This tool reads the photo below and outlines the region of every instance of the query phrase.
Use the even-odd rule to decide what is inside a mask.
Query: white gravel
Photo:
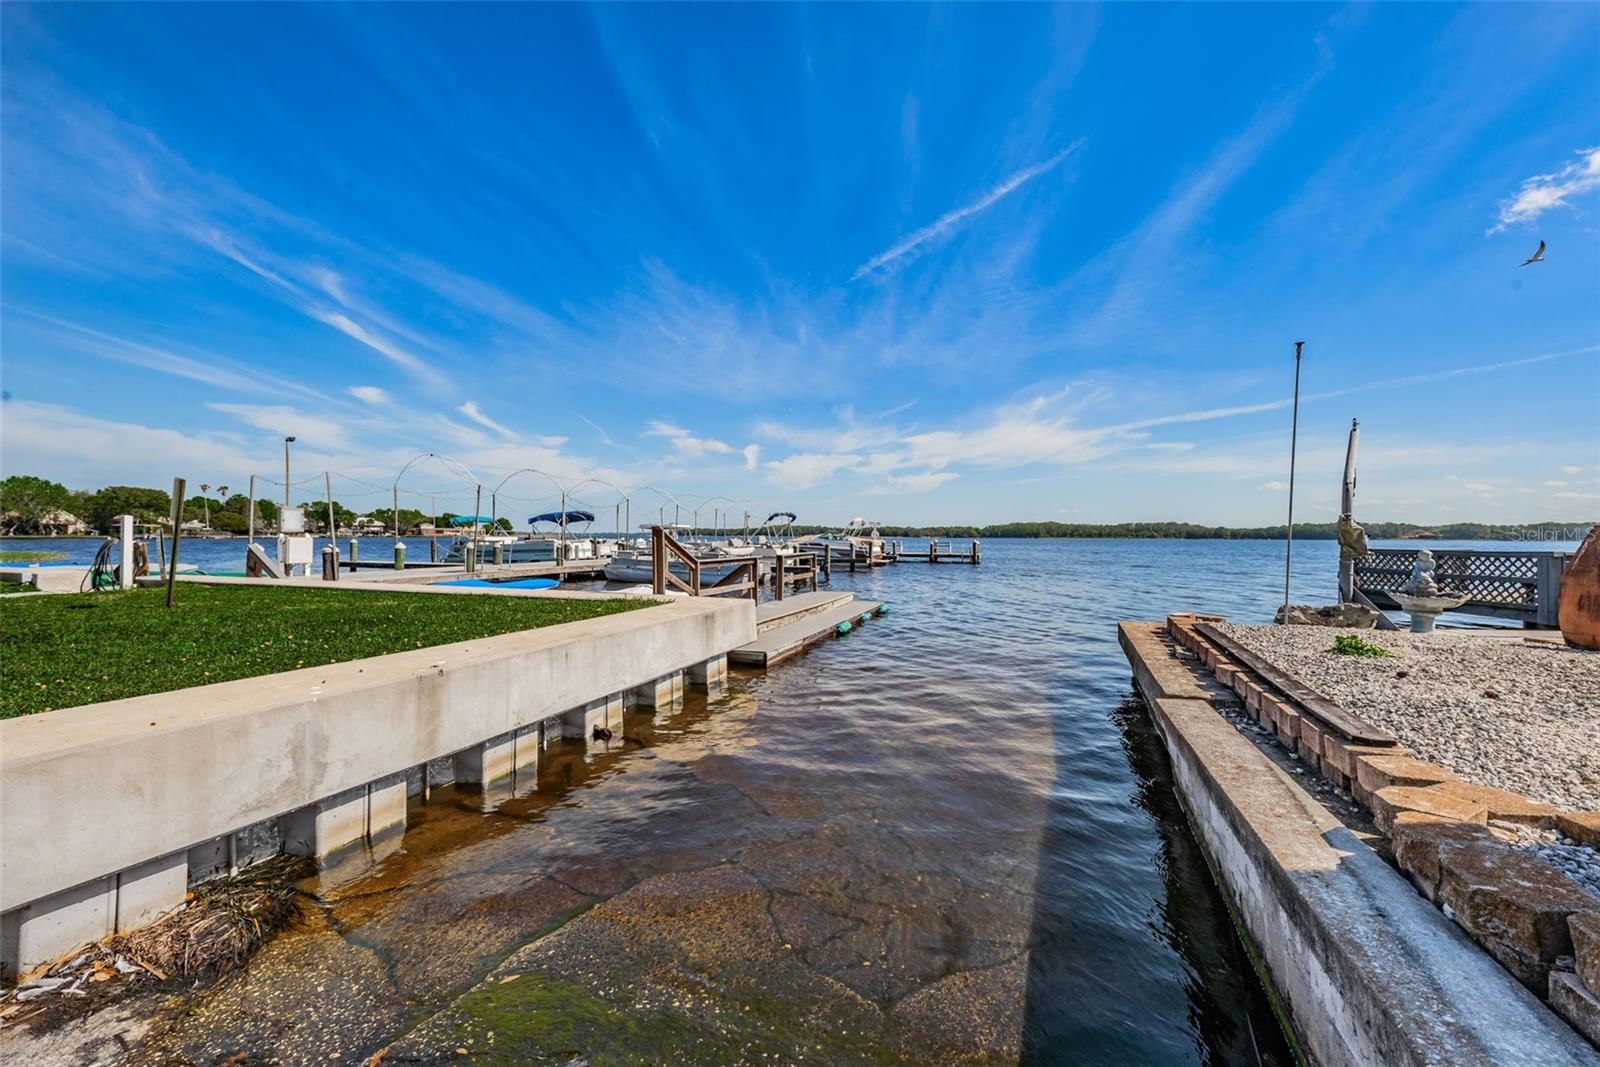
[[[1546,642],[1528,643],[1519,639],[1443,632],[1428,635],[1301,626],[1249,626],[1226,624],[1221,629],[1310,688],[1390,732],[1421,757],[1442,765],[1467,780],[1575,810],[1600,810],[1600,653],[1581,651]],[[1354,633],[1394,654],[1388,657],[1348,656],[1329,652],[1336,635]]]

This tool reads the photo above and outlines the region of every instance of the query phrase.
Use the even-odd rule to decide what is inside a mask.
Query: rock
[[[1410,786],[1425,787],[1455,780],[1456,776],[1447,769],[1404,753],[1363,754],[1355,760],[1357,781],[1368,791],[1374,793],[1392,786]]]
[[[1589,991],[1572,973],[1553,971],[1549,979],[1549,1001],[1553,1008],[1592,1043],[1600,1046],[1600,996]]]
[[[1436,898],[1442,878],[1439,850],[1451,844],[1487,841],[1491,832],[1485,827],[1475,823],[1458,821],[1407,809],[1396,814],[1391,827],[1392,846],[1396,863],[1411,879],[1424,896],[1431,901]]]
[[[1569,931],[1574,947],[1575,965],[1578,976],[1591,991],[1600,997],[1600,911],[1576,912],[1568,920]]]
[[[1487,821],[1487,808],[1479,803],[1437,792],[1433,787],[1390,786],[1371,794],[1370,808],[1377,826],[1385,833],[1392,833],[1396,818],[1401,812],[1412,811],[1447,819],[1484,825]]]
[[[1274,621],[1279,625],[1303,625],[1359,629],[1371,629],[1375,627],[1379,613],[1374,609],[1354,604],[1344,604],[1316,607],[1311,605],[1291,604],[1286,608],[1279,608]]]
[[[1554,826],[1559,810],[1551,805],[1529,799],[1515,793],[1460,781],[1445,781],[1438,784],[1438,791],[1482,804],[1488,809],[1490,819],[1547,829]]]
[[[1595,901],[1578,884],[1538,858],[1492,838],[1487,840],[1442,842],[1439,849],[1440,881],[1437,900],[1453,910],[1456,921],[1522,982],[1536,992],[1546,989],[1552,963],[1560,956],[1573,954],[1573,941],[1567,924],[1570,916],[1590,909]]]
[[[1566,812],[1556,815],[1556,828],[1571,839],[1594,848],[1600,849],[1600,811],[1588,811],[1584,812]]]

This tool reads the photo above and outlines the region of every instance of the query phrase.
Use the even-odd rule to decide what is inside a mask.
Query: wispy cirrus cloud
[[[485,414],[476,401],[469,400],[458,406],[457,411],[479,425],[484,427],[504,437],[513,438],[517,436],[515,432]]]
[[[345,425],[336,418],[309,414],[289,405],[256,405],[222,402],[209,402],[206,407],[234,417],[251,426],[268,431],[276,436],[293,435],[303,438],[321,448],[344,448],[349,443]]]
[[[731,454],[736,450],[725,442],[716,439],[696,437],[687,429],[659,420],[651,420],[643,432],[645,436],[661,437],[667,439],[676,451],[691,458],[703,457],[709,454]]]
[[[1031,181],[1055,169],[1085,142],[1081,138],[1042,162],[1019,170],[992,187],[975,201],[951,211],[865,262],[852,275],[851,280],[855,281],[898,262],[916,258],[924,254],[932,244],[952,232],[968,219],[992,206]]]
[[[1581,150],[1576,161],[1567,163],[1555,172],[1534,176],[1524,180],[1517,194],[1501,202],[1498,223],[1487,232],[1501,232],[1514,225],[1532,221],[1553,208],[1568,205],[1573,198],[1600,188],[1600,146]]]
[[[72,348],[95,356],[212,386],[248,393],[281,395],[289,393],[320,400],[325,399],[319,391],[296,380],[279,376],[218,353],[199,349],[180,352],[169,346],[151,344],[120,336],[26,308],[7,306],[4,313],[40,324],[45,331]]]

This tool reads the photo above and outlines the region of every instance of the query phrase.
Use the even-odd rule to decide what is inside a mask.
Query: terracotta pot
[[[1561,581],[1558,605],[1560,628],[1567,643],[1574,647],[1600,650],[1600,525],[1596,525],[1588,534],[1573,557],[1568,562]]]

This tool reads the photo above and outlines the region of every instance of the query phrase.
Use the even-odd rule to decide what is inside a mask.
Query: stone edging
[[[1492,820],[1557,830],[1587,845],[1600,848],[1600,812],[1571,812],[1506,791],[1464,782],[1448,769],[1420,758],[1401,745],[1358,745],[1341,738],[1309,711],[1269,685],[1196,629],[1196,622],[1224,622],[1223,616],[1176,614],[1167,617],[1167,632],[1242,700],[1248,713],[1286,748],[1369,811],[1379,829],[1391,837],[1395,862],[1418,889],[1532,992],[1541,997],[1596,1046],[1600,1048],[1600,902],[1555,867],[1497,837],[1487,824]]]

